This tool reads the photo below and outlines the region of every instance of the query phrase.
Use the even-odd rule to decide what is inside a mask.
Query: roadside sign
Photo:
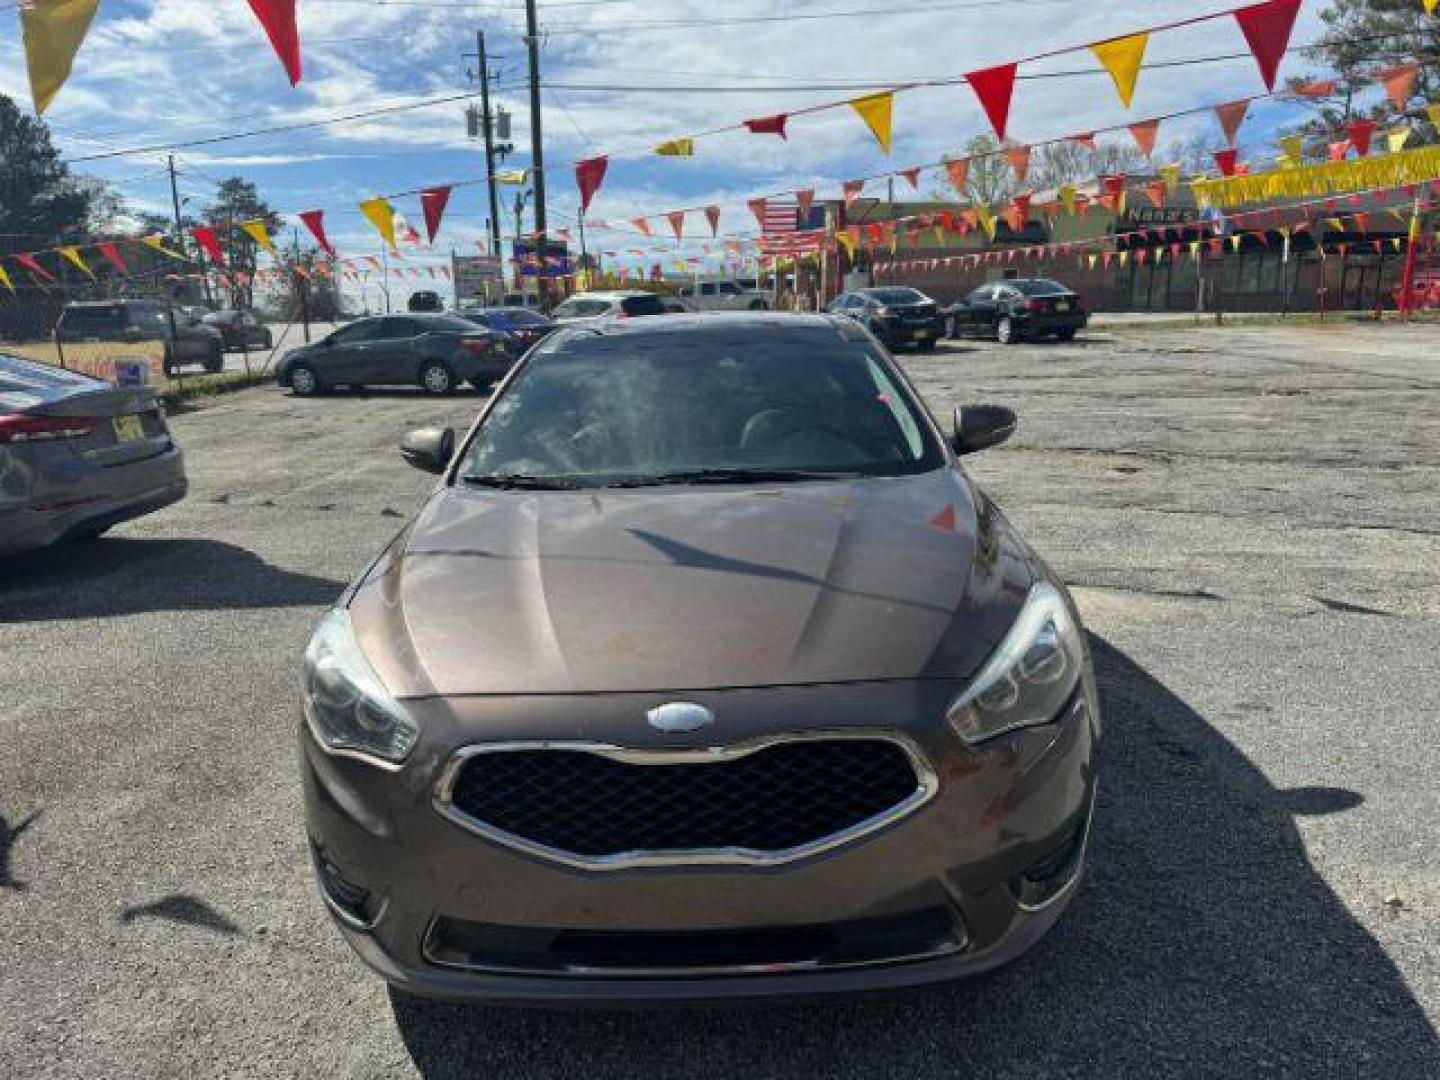
[[[116,357],[113,362],[114,382],[119,387],[140,387],[148,385],[150,372],[150,361],[144,357]]]
[[[487,299],[488,294],[498,292],[503,278],[503,262],[497,255],[460,256],[454,256],[453,272],[458,302],[463,305],[468,302],[480,302]]]

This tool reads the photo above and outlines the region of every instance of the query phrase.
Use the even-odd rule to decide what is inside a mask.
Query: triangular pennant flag
[[[16,292],[15,287],[8,273],[3,266],[0,266],[0,285],[2,285],[12,293]]]
[[[964,77],[976,94],[998,138],[1004,141],[1017,67],[1015,62],[967,73]]]
[[[296,15],[296,0],[249,0],[250,6],[262,25],[293,86],[300,82],[302,75],[302,65]]]
[[[1360,157],[1368,156],[1376,124],[1375,120],[1362,119],[1351,121],[1346,128],[1350,143]]]
[[[1215,106],[1215,112],[1218,121],[1224,134],[1227,145],[1231,146],[1235,145],[1239,127],[1244,120],[1250,106],[1250,100],[1246,99]]]
[[[199,226],[191,229],[191,234],[211,261],[217,265],[225,265],[226,259],[213,229],[205,226]]]
[[[1238,155],[1238,150],[1234,147],[1214,152],[1214,160],[1217,167],[1223,176],[1229,177],[1235,175]]]
[[[946,162],[945,167],[949,181],[959,195],[964,198],[967,194],[967,189],[970,161],[967,157]]]
[[[655,147],[654,153],[660,156],[691,157],[694,153],[694,140],[690,137],[683,137],[663,142]]]
[[[22,32],[34,107],[37,114],[43,114],[52,103],[70,74],[75,56],[85,38],[97,9],[99,0],[28,0],[19,5]]]
[[[1006,148],[1004,152],[1008,162],[1014,174],[1016,183],[1023,186],[1026,182],[1031,160],[1031,147],[1027,145]]]
[[[1111,76],[1124,107],[1130,107],[1149,37],[1148,31],[1124,37],[1112,39],[1091,45],[1090,49]]]
[[[1265,2],[1239,8],[1233,14],[1258,66],[1267,90],[1273,91],[1280,61],[1286,52],[1291,33],[1301,5],[1301,0],[1267,0]]]
[[[1174,190],[1178,188],[1180,184],[1181,165],[1177,164],[1168,164],[1163,166],[1159,169],[1159,173],[1168,190]]]
[[[763,232],[765,224],[766,209],[768,204],[768,200],[764,198],[755,198],[747,201],[747,206],[756,219]]]
[[[1278,139],[1278,144],[1282,150],[1287,167],[1294,167],[1303,163],[1304,153],[1304,135],[1295,134]]]
[[[788,118],[788,114],[778,114],[773,116],[746,120],[742,123],[752,134],[775,134],[786,140],[786,125]]]
[[[396,234],[393,208],[383,196],[359,203],[359,207],[366,218],[378,232],[391,251],[396,251]]]
[[[1352,145],[1350,139],[1345,139],[1329,143],[1327,148],[1328,152],[1328,156],[1331,161],[1340,161],[1345,158]]]
[[[1060,187],[1058,193],[1061,203],[1067,213],[1073,215],[1076,211],[1076,189],[1073,185],[1067,184]]]
[[[1396,153],[1403,149],[1412,133],[1411,127],[1407,124],[1401,124],[1387,131],[1385,135],[1387,148],[1392,153]]]
[[[98,244],[98,249],[117,271],[123,275],[129,275],[129,269],[122,257],[116,244],[108,242]]]
[[[1165,181],[1161,179],[1147,184],[1143,190],[1154,207],[1158,208],[1164,205],[1167,189]]]
[[[165,246],[165,237],[159,233],[140,238],[141,243],[160,253],[177,260],[184,260],[184,255]]]
[[[1405,111],[1409,100],[1413,93],[1419,65],[1411,63],[1390,68],[1380,73],[1386,93],[1394,108],[1401,112]]]
[[[1068,136],[1067,140],[1093,152],[1096,148],[1094,132],[1086,132]]]
[[[240,228],[251,237],[263,248],[273,254],[278,255],[277,249],[270,236],[266,224],[263,219],[254,219],[240,223]]]
[[[864,184],[864,180],[851,180],[843,183],[842,187],[843,199],[847,207],[853,204],[863,190]]]
[[[38,277],[56,284],[56,278],[40,264],[34,255],[30,253],[21,253],[13,256],[17,262]]]
[[[651,227],[648,220],[643,218],[632,219],[631,224],[641,233],[647,237],[652,235]]]
[[[1292,90],[1298,96],[1309,98],[1317,98],[1330,96],[1336,92],[1338,85],[1337,80],[1316,80],[1299,85]]]
[[[1147,157],[1152,157],[1161,121],[1157,119],[1152,119],[1129,125],[1129,130],[1141,152]]]
[[[667,212],[666,217],[675,235],[677,240],[682,239],[686,215],[685,210],[679,210],[675,211]]]
[[[718,227],[721,215],[721,208],[717,205],[709,205],[704,209],[705,216],[712,232],[712,237],[718,236]]]
[[[323,210],[310,210],[297,214],[322,248],[334,258],[336,252],[325,231]]]
[[[919,179],[921,171],[920,167],[914,167],[901,170],[900,175],[904,177],[909,183],[913,190],[918,190],[919,186]]]
[[[603,155],[577,162],[575,166],[575,176],[580,195],[580,210],[582,214],[587,211],[594,196],[601,186],[608,168],[608,157]]]
[[[420,194],[422,212],[426,227],[428,242],[433,244],[439,232],[443,216],[451,195],[452,188],[448,186],[440,186],[423,190]]]
[[[78,247],[71,245],[57,246],[58,253],[92,279],[96,276],[86,263],[80,253]]]
[[[866,124],[886,154],[891,153],[891,138],[893,111],[893,91],[886,91],[851,100],[849,104]]]
[[[1031,198],[1029,194],[1016,195],[1005,213],[1005,220],[1012,231],[1018,233],[1024,230],[1028,223]]]
[[[815,189],[804,189],[795,192],[799,219],[802,229],[810,217],[815,195]]]

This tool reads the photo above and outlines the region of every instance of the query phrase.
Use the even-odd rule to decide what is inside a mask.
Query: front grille
[[[681,853],[706,862],[705,854],[748,854],[763,860],[800,854],[902,813],[927,798],[931,790],[903,746],[883,738],[820,738],[777,742],[749,751],[680,753],[649,760],[642,754],[599,748],[526,748],[473,752],[461,762],[440,802],[469,823],[559,855],[592,862]]]

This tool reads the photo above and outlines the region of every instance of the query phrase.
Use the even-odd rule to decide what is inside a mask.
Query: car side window
[[[720,293],[726,295],[738,295],[741,290],[734,283],[726,282],[719,284],[718,288]]]
[[[702,283],[700,287],[700,294],[703,296],[712,296],[716,295],[716,285],[713,283]]]
[[[971,292],[966,300],[971,303],[982,302],[990,298],[993,287],[989,285],[982,285]]]
[[[332,340],[337,344],[353,344],[370,340],[374,338],[379,327],[383,320],[373,319],[358,322],[344,328],[336,333]]]
[[[423,332],[419,323],[409,319],[388,317],[381,319],[374,338],[384,340],[410,338],[418,335]]]

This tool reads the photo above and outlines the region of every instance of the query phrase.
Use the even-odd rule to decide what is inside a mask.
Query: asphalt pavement
[[[90,543],[10,560],[0,578],[0,1077],[475,1077],[506,1078],[1035,1077],[1440,1078],[1440,797],[1436,653],[1440,638],[1440,352],[1434,327],[1306,326],[1094,333],[1070,345],[963,343],[903,360],[937,416],[969,401],[1012,404],[1022,416],[1017,438],[967,465],[1074,589],[1094,637],[1108,728],[1090,873],[1073,909],[1041,945],[1008,969],[969,982],[900,996],[754,1008],[611,1012],[511,1011],[394,1000],[333,932],[310,880],[295,762],[298,655],[318,614],[414,512],[431,481],[402,464],[395,445],[410,426],[468,423],[482,400],[471,393],[440,401],[405,391],[297,400],[270,386],[230,395],[172,421],[187,452],[194,490],[186,502]]]

